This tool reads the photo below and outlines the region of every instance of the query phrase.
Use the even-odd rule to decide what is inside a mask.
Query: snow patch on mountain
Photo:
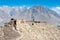
[[[58,12],[56,13],[60,14],[60,7],[54,7],[50,9],[53,9],[51,10]]]

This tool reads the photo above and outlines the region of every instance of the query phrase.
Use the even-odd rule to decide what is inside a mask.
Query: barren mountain
[[[28,20],[33,21],[31,20],[38,21],[45,21],[51,24],[58,25],[60,25],[60,15],[59,15],[54,11],[48,8],[42,6],[36,5],[37,6],[33,6],[28,9],[27,7],[19,7],[21,6],[13,7],[6,7],[8,6],[4,7],[0,7],[0,21],[1,19],[0,23],[2,23],[6,22],[7,19],[7,21],[12,18],[23,20]]]
[[[9,22],[4,24],[4,26],[0,27],[0,40],[60,40],[60,29],[59,29],[56,27],[52,25],[45,22],[37,21],[30,21],[16,20],[13,19]]]

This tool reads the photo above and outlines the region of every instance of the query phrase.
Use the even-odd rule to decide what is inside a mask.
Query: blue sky
[[[0,6],[6,5],[11,6],[20,6],[24,5],[29,6],[37,5],[37,4],[48,7],[60,6],[60,0],[0,0]]]

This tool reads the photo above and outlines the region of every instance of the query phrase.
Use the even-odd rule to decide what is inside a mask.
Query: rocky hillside
[[[0,40],[60,40],[60,30],[56,27],[45,22],[35,21],[29,21],[21,20],[17,20],[11,19],[11,21],[7,23],[4,24],[4,26],[0,27]]]

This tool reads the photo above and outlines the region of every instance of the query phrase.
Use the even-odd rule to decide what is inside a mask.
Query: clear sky
[[[31,6],[39,4],[40,5],[50,7],[56,6],[60,6],[60,0],[0,0],[0,6],[6,5],[11,6],[23,6],[21,5]]]

